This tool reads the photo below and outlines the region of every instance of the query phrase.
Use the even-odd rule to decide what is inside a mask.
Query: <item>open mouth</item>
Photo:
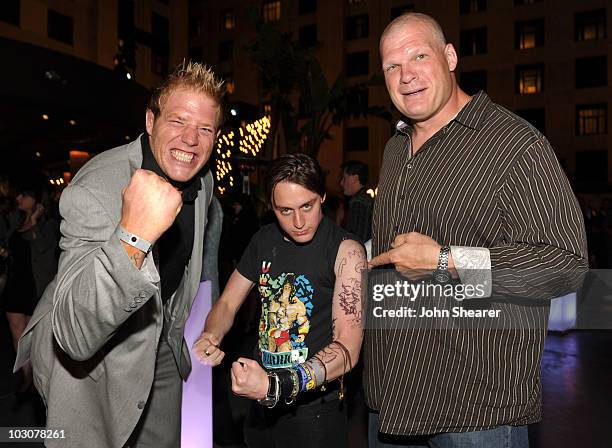
[[[192,153],[187,152],[176,149],[172,149],[170,152],[174,159],[180,162],[186,163],[190,163],[193,159],[195,155]]]

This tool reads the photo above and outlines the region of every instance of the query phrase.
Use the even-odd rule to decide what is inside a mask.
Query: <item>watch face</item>
[[[451,279],[451,273],[447,270],[437,270],[433,272],[433,279],[438,283],[448,283]]]

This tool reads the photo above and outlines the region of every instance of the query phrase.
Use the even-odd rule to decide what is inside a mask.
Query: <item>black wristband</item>
[[[280,397],[284,399],[290,399],[293,391],[293,375],[289,369],[279,369],[277,372],[280,382]]]

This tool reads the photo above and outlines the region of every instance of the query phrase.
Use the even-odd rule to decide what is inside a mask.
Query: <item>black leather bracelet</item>
[[[277,372],[280,382],[280,397],[284,399],[289,399],[291,398],[294,386],[293,377],[292,372],[288,369],[279,369]]]

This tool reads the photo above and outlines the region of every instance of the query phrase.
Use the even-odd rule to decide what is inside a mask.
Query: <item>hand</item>
[[[138,169],[134,173],[129,183],[122,193],[123,198],[121,223],[122,227],[149,242],[153,243],[172,225],[182,206],[181,193],[165,179],[150,171]]]
[[[406,276],[412,279],[416,279],[421,278],[425,275],[429,275],[437,268],[439,255],[441,247],[436,241],[425,235],[414,232],[397,235],[392,244],[392,249],[373,258],[369,263],[369,267],[371,268],[387,264],[394,264],[397,271]],[[451,267],[451,262],[449,258],[449,270]]]
[[[240,358],[232,364],[231,372],[232,386],[232,390],[234,394],[257,400],[265,398],[267,394],[269,382],[268,376],[266,372],[255,360],[244,358]]]
[[[36,203],[34,210],[30,218],[33,224],[36,224],[44,212],[45,208],[40,203]]]
[[[216,336],[209,332],[204,331],[193,345],[193,352],[201,363],[205,365],[216,366],[220,364],[226,354],[219,348],[220,342]]]

